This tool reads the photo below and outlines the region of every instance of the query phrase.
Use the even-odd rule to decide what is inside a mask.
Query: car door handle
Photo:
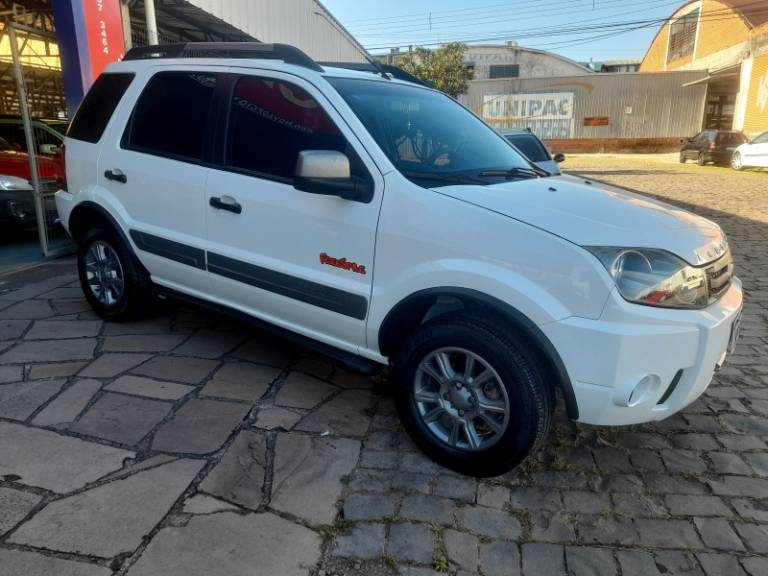
[[[217,209],[229,211],[239,215],[242,211],[242,206],[234,198],[227,196],[223,196],[221,197],[211,197],[209,201],[210,206]]]
[[[116,181],[124,184],[127,183],[127,176],[119,170],[107,170],[104,174],[105,178],[109,180]]]

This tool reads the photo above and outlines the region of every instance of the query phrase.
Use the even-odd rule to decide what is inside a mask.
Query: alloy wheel
[[[124,276],[123,269],[116,251],[106,242],[99,240],[91,244],[87,251],[85,261],[85,272],[88,287],[95,298],[102,304],[106,306],[112,306],[119,302],[124,292]]]

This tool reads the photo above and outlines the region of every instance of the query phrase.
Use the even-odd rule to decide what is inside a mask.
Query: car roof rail
[[[286,63],[301,66],[319,72],[324,71],[316,62],[305,53],[296,47],[285,44],[268,44],[256,42],[189,42],[185,43],[164,44],[130,48],[122,60],[134,60],[176,58],[237,58],[281,60]]]
[[[322,66],[333,67],[371,73],[378,74],[383,70],[387,74],[393,78],[421,85],[430,88],[434,88],[433,84],[415,76],[396,66],[385,64],[381,64],[377,67],[370,63],[356,62],[335,62],[326,61],[317,63]]]

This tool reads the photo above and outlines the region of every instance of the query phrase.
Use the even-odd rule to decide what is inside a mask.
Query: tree
[[[435,50],[430,50],[423,47],[418,47],[412,52],[404,55],[399,65],[405,71],[423,80],[430,82],[436,88],[455,98],[459,95],[465,93],[468,87],[468,81],[473,77],[473,71],[462,63],[466,49],[466,45],[458,42],[451,42]]]

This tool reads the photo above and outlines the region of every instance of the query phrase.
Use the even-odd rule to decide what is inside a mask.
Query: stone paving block
[[[531,528],[531,536],[534,541],[545,542],[564,543],[576,541],[576,534],[573,522],[567,514],[562,512],[553,512],[541,511],[530,514]]]
[[[120,377],[109,385],[104,390],[164,400],[178,400],[193,391],[194,387],[182,384],[152,379],[128,374]]]
[[[263,333],[248,340],[229,355],[236,358],[260,364],[264,364],[283,369],[289,364],[296,351],[295,347],[291,343],[276,337]]]
[[[756,474],[763,477],[768,477],[768,454],[764,453],[748,453],[744,454],[744,458],[748,463]]]
[[[348,479],[347,486],[350,490],[356,491],[377,492],[388,492],[392,487],[392,481],[396,472],[389,470],[381,470],[357,468],[352,473]]]
[[[399,514],[402,518],[410,520],[440,524],[449,525],[453,523],[456,506],[455,502],[449,499],[439,497],[423,495],[410,495],[403,498]]]
[[[477,497],[477,503],[483,506],[501,509],[510,501],[510,489],[505,486],[499,486],[483,483],[478,484]]]
[[[201,461],[179,460],[129,476],[50,503],[13,533],[9,542],[65,552],[109,558],[135,550],[141,543],[143,538],[164,516],[204,465]]]
[[[345,519],[353,521],[364,520],[380,520],[384,518],[394,516],[397,502],[397,498],[391,495],[354,493],[347,496],[344,502],[343,509],[343,515]]]
[[[82,288],[79,286],[63,286],[44,293],[39,296],[42,299],[67,299],[84,300],[84,296]]]
[[[224,364],[204,387],[201,394],[208,396],[220,397],[249,402],[255,402],[265,394],[271,383],[275,381],[280,374],[280,370],[272,367],[241,362]]]
[[[82,338],[80,339],[40,341],[24,341],[0,355],[0,364],[55,362],[74,360],[87,360],[93,358],[97,340],[90,338]]]
[[[372,403],[372,397],[370,392],[362,390],[347,390],[308,414],[296,427],[297,430],[312,432],[329,432],[334,435],[358,437],[364,435],[370,425],[370,416],[368,412]]]
[[[599,514],[611,508],[611,503],[610,496],[604,493],[583,491],[564,491],[563,494],[564,509],[569,512],[574,512],[586,514]]]
[[[398,561],[420,563],[424,564],[432,562],[434,550],[434,536],[431,530],[422,524],[399,523],[390,526],[389,537],[386,546],[388,554]]]
[[[317,533],[270,513],[242,515],[225,512],[218,514],[193,517],[186,527],[168,527],[160,531],[137,562],[128,572],[128,576],[180,576],[221,574],[228,576],[305,576],[320,558],[321,539]],[[211,553],[212,550],[227,552]]]
[[[355,524],[349,534],[338,536],[331,551],[334,556],[363,560],[373,560],[381,557],[384,552],[385,538],[385,528],[383,524],[375,523]]]
[[[660,454],[668,470],[673,473],[690,474],[699,474],[707,471],[707,464],[695,451],[685,450],[662,450]]]
[[[78,489],[113,471],[120,469],[125,459],[135,457],[133,452],[101,445],[47,431],[11,423],[0,422],[0,476],[19,476],[18,481],[26,485],[63,493]]]
[[[676,434],[671,437],[672,443],[677,447],[683,449],[712,451],[720,448],[712,435],[696,433],[682,433],[680,434]]]
[[[620,494],[616,493],[611,495],[613,503],[613,510],[628,517],[652,517],[667,516],[667,511],[659,496],[655,495],[635,494]]]
[[[457,516],[459,525],[476,534],[493,538],[514,540],[519,538],[521,534],[521,527],[519,522],[515,516],[508,512],[481,507],[467,506],[457,510]]]
[[[337,513],[336,503],[341,494],[342,486],[341,479],[349,474],[355,466],[359,456],[360,442],[355,440],[336,438],[315,438],[293,433],[279,433],[276,439],[271,504],[274,509],[294,515],[314,524],[331,524]]]
[[[23,334],[30,322],[29,320],[0,320],[0,341],[10,340],[14,340],[18,338]],[[2,304],[0,304],[0,308],[2,308]]]
[[[275,404],[282,406],[309,409],[313,408],[336,392],[338,388],[310,376],[297,372],[291,372],[286,379],[279,391],[275,399]]]
[[[71,430],[84,434],[101,438],[128,445],[134,445],[147,435],[171,410],[171,404],[167,402],[112,393],[104,393],[88,410],[78,421],[71,426]]]
[[[566,560],[569,576],[610,576],[618,574],[618,568],[610,549],[591,547],[574,547],[570,546],[566,548]]]
[[[301,419],[301,415],[287,409],[272,405],[268,405],[259,407],[256,419],[255,426],[259,428],[269,430],[278,429],[282,429],[286,431],[291,430],[296,423]]]
[[[239,510],[236,506],[205,494],[197,494],[185,502],[183,509],[183,513],[194,514],[210,514],[224,511]]]
[[[481,543],[479,553],[479,566],[482,572],[486,576],[520,576],[521,572],[520,563],[521,563],[520,552],[516,543],[503,541],[495,541],[488,543]]]
[[[190,399],[181,407],[170,421],[166,423],[156,432],[152,445],[153,449],[166,452],[205,454],[219,449],[233,431],[243,420],[250,410],[249,406],[241,404],[207,399]]]
[[[0,320],[9,319],[34,320],[39,319],[48,318],[54,315],[54,311],[46,301],[25,300],[0,310]]]
[[[135,336],[133,335],[115,336],[109,336],[105,338],[102,350],[106,352],[169,352],[181,344],[187,337],[186,335],[170,334],[162,334],[160,335],[151,334]]]
[[[431,484],[432,476],[428,474],[422,474],[410,472],[399,471],[392,476],[391,483],[392,490],[407,492],[417,492],[428,495],[431,491]]]
[[[101,566],[54,557],[26,551],[0,549],[0,565],[7,576],[110,576],[113,572],[107,568]]]
[[[768,558],[764,557],[757,557],[753,556],[742,559],[742,565],[750,576],[765,576],[768,572]]]
[[[189,384],[197,384],[204,380],[217,366],[218,362],[214,360],[174,356],[158,356],[138,367],[133,369],[132,373],[163,380],[174,381]]]
[[[42,500],[42,497],[31,493],[0,486],[0,537],[10,530],[18,523],[25,518],[28,513]]]
[[[667,551],[658,551],[654,553],[656,565],[661,573],[665,575],[675,575],[679,574],[687,576],[703,576],[703,572],[699,568],[696,560],[693,554],[689,552],[681,551],[665,550]]]
[[[686,478],[664,474],[647,475],[646,484],[649,492],[655,494],[705,494],[710,492],[705,484],[697,479],[689,477]]]
[[[748,524],[740,523],[734,523],[734,527],[739,535],[750,551],[760,554],[768,554],[768,525],[762,524]]]
[[[43,364],[35,364],[31,365],[28,374],[28,379],[31,380],[55,378],[66,378],[77,374],[88,363],[83,361],[77,362],[70,362]],[[0,367],[0,372],[2,372],[3,367]]]
[[[768,445],[759,438],[752,436],[747,436],[735,434],[719,434],[717,437],[718,441],[723,444],[726,450],[738,452],[742,452],[750,450],[763,450],[768,449]]]
[[[23,366],[0,366],[0,384],[15,382],[20,382],[23,378],[23,373],[24,369]]]
[[[744,434],[761,435],[768,435],[768,418],[760,416],[735,414],[725,414],[720,416],[728,430]]]
[[[101,382],[87,379],[80,379],[67,388],[52,401],[40,412],[33,419],[32,424],[39,426],[60,426],[67,425],[74,421],[80,413],[84,410],[88,403],[101,388]]]
[[[248,431],[241,431],[229,447],[219,463],[211,470],[200,486],[201,490],[248,508],[257,509],[261,504],[264,498],[263,489],[265,479],[266,459],[266,438],[263,433]]]
[[[741,499],[731,499],[731,504],[735,509],[738,515],[742,517],[742,518],[754,520],[763,523],[768,523],[768,502],[763,500]]]
[[[182,355],[203,358],[217,359],[237,347],[246,337],[245,333],[225,331],[218,331],[203,329],[198,332],[176,349],[175,353]]]
[[[464,477],[460,477],[449,474],[440,474],[437,478],[434,488],[434,493],[440,496],[468,502],[474,502],[476,497],[477,483],[474,479]]]
[[[50,320],[38,320],[33,325],[31,329],[25,334],[25,340],[46,340],[76,338],[93,337],[98,335],[102,325],[102,321],[72,321]]]
[[[116,376],[149,360],[153,356],[146,354],[132,354],[108,353],[100,356],[84,369],[79,375],[81,376],[95,378],[111,378]]]
[[[585,516],[580,519],[579,524],[579,539],[580,543],[588,544],[632,546],[637,544],[639,538],[634,523],[628,519],[616,519],[608,517],[596,516]]]
[[[64,380],[49,380],[47,381],[23,382],[0,385],[0,417],[15,420],[25,420],[57,393],[64,384]]]
[[[677,516],[731,516],[731,511],[721,498],[714,496],[676,495],[668,495],[665,500],[670,514]]]
[[[711,480],[707,481],[714,494],[726,496],[741,496],[757,498],[763,498],[768,492],[768,479],[737,476],[724,476],[719,480]]]
[[[86,300],[59,299],[57,300],[51,300],[50,302],[57,316],[62,316],[83,313],[93,313],[92,309]]]
[[[662,576],[651,553],[641,550],[620,550],[615,553],[621,569],[622,576]]]
[[[744,461],[739,455],[723,452],[710,452],[707,454],[712,463],[715,473],[720,474],[747,475],[753,475],[753,470]]]
[[[634,523],[640,539],[632,543],[653,547],[662,548],[695,549],[702,548],[703,545],[692,524],[686,521],[678,520],[648,519],[636,519]]]
[[[40,281],[28,283],[18,289],[3,294],[3,299],[15,301],[21,301],[37,297],[57,287],[66,285],[77,278],[76,274],[63,274],[50,277]]]
[[[460,568],[472,572],[476,572],[478,567],[479,555],[479,540],[474,536],[451,529],[448,529],[443,532],[443,541],[448,559]]]
[[[559,491],[535,487],[513,487],[511,490],[510,504],[513,509],[532,509],[536,510],[541,509],[556,510],[561,509],[563,505]]]
[[[522,558],[523,574],[530,575],[566,576],[563,547],[558,545],[550,544],[532,543],[522,544]]]
[[[737,557],[732,555],[712,553],[697,553],[696,556],[704,571],[707,576],[746,576],[746,572],[742,569]]]

